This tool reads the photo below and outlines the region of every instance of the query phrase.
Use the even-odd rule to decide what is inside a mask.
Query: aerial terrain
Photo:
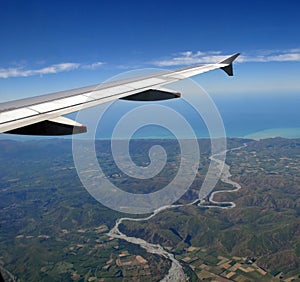
[[[166,164],[158,174],[148,179],[132,178],[121,170],[112,154],[110,141],[116,125],[131,114],[132,119],[123,126],[119,138],[122,143],[129,127],[146,117],[145,105],[129,101],[119,101],[109,106],[105,104],[86,111],[86,120],[73,114],[66,116],[87,126],[88,132],[74,137],[83,141],[96,140],[94,146],[98,162],[105,176],[99,176],[99,183],[107,180],[126,192],[144,194],[161,190],[175,178],[180,167],[180,139],[198,140],[200,151],[199,164],[194,181],[185,194],[174,203],[148,214],[129,214],[108,208],[91,196],[77,173],[71,138],[65,137],[45,138],[0,134],[0,271],[6,281],[24,282],[83,281],[220,281],[252,282],[261,281],[300,281],[300,82],[300,0],[203,1],[195,0],[107,1],[63,1],[12,0],[0,2],[0,103],[93,85],[97,88],[100,83],[162,70],[166,71],[201,64],[214,64],[235,53],[241,53],[234,65],[234,77],[229,77],[220,69],[194,77],[183,86],[173,84],[165,87],[181,92],[181,98],[148,104],[149,125],[154,127],[148,131],[138,126],[130,141],[130,156],[137,167],[149,166],[149,149],[160,144],[165,150],[167,157]],[[214,189],[201,198],[199,192],[209,169],[210,162],[220,166],[220,155],[212,153],[210,140],[226,136],[227,145],[226,164]],[[186,135],[181,125],[165,114],[166,108],[184,118],[196,134]],[[214,123],[210,117],[211,109],[215,110],[224,134],[210,134]],[[92,170],[86,169],[85,175],[92,176]],[[159,131],[160,122],[168,123]],[[142,115],[137,116],[134,111],[139,109]],[[98,131],[92,137],[94,125]]]
[[[241,185],[240,190],[229,192],[235,187],[220,180],[213,191],[225,191],[206,198],[200,205],[191,203],[195,200],[209,162],[210,140],[199,140],[202,156],[196,179],[186,194],[177,202],[178,206],[164,210],[147,220],[138,221],[124,220],[118,229],[129,237],[139,238],[151,243],[158,244],[179,262],[190,281],[299,281],[300,267],[300,188],[299,139],[270,138],[258,141],[233,138],[228,140],[227,163],[229,167],[232,181]],[[83,187],[76,173],[72,158],[71,141],[62,139],[23,141],[1,140],[0,165],[0,187],[1,191],[0,224],[0,269],[7,281],[160,281],[167,275],[171,265],[170,258],[157,254],[151,254],[137,244],[111,237],[108,232],[115,226],[116,220],[124,217],[135,218],[146,216],[131,216],[110,210],[93,199]],[[168,164],[157,178],[141,183],[122,174],[113,162],[108,140],[97,141],[96,146],[99,162],[105,171],[109,171],[108,177],[123,189],[136,192],[157,190],[176,173],[178,163],[176,157],[179,153],[177,140],[151,140],[131,140],[132,157],[138,164],[147,163],[145,152],[156,143],[165,147],[168,154]]]

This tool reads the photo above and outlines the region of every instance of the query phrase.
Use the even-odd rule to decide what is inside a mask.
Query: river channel
[[[154,211],[150,216],[143,218],[133,218],[127,217],[121,218],[117,220],[115,226],[108,232],[108,236],[113,237],[111,238],[121,239],[134,244],[138,245],[146,250],[147,252],[161,256],[170,260],[171,262],[171,266],[169,270],[167,275],[161,280],[162,282],[181,281],[188,281],[188,278],[184,272],[183,267],[173,254],[165,250],[161,245],[157,244],[153,244],[146,241],[140,238],[127,236],[119,230],[119,226],[122,222],[127,221],[146,221],[152,218],[161,212],[168,209],[177,208],[184,205],[169,205],[167,206],[161,207]],[[217,158],[219,157],[217,156],[224,155],[224,152],[222,152],[217,154],[210,156],[210,160],[216,162],[218,166],[222,171],[220,179],[223,183],[229,184],[233,186],[233,190],[228,190],[216,191],[212,193],[209,198],[209,202],[213,205],[205,205],[203,200],[198,199],[188,204],[185,204],[185,206],[194,204],[198,203],[198,206],[202,207],[227,209],[236,207],[234,202],[218,202],[213,199],[216,194],[221,193],[229,193],[236,192],[241,189],[241,185],[238,183],[230,179],[231,176],[230,171],[230,166]],[[225,153],[236,150],[246,147],[246,143],[243,146],[237,147],[226,151]]]

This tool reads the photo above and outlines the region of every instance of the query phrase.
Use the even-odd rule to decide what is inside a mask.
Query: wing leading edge
[[[239,56],[239,52],[218,63],[214,64],[199,65],[168,71],[160,72],[153,74],[91,86],[34,97],[0,104],[0,133],[7,133],[29,135],[66,135],[86,132],[86,127],[76,122],[66,118],[63,115],[104,103],[110,101],[121,99],[137,101],[153,101],[177,98],[180,97],[180,93],[162,87],[168,84],[174,82],[203,73],[217,69],[221,69],[226,72],[229,76],[233,76],[233,71],[232,62]]]

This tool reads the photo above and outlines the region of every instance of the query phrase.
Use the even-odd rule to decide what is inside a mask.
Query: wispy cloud
[[[187,65],[201,63],[214,63],[223,59],[225,57],[223,56],[222,56],[220,51],[212,51],[206,52],[198,51],[194,53],[191,51],[184,51],[186,52],[181,52],[176,54],[170,58],[159,60],[152,62],[154,66],[164,67],[180,65]]]
[[[80,66],[82,69],[93,70],[94,70],[100,67],[104,64],[104,62],[100,62],[101,61],[97,62],[94,62],[96,63],[82,65]]]
[[[228,55],[223,54],[219,51],[212,51],[204,52],[200,51],[194,52],[190,51],[186,51],[175,54],[168,58],[153,61],[152,64],[156,66],[163,67],[182,65],[186,65],[208,63],[214,63],[224,60]],[[256,51],[249,54],[243,54],[236,60],[241,63],[248,62],[300,62],[300,48],[296,49],[280,50],[270,50]]]
[[[19,77],[25,77],[37,75],[41,75],[53,74],[62,72],[66,72],[77,69],[83,69],[92,70],[96,69],[104,64],[103,62],[94,62],[96,63],[89,64],[69,63],[65,63],[55,64],[45,67],[37,69],[27,69],[23,66],[19,67],[1,68],[0,66],[0,78]]]
[[[287,50],[267,50],[256,52],[256,54],[251,54],[247,55],[247,54],[241,56],[238,60],[240,62],[266,62],[264,63],[271,62],[300,62],[300,49],[289,49]]]

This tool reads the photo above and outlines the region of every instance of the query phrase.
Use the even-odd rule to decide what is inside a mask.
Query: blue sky
[[[276,123],[277,113],[281,111],[281,120],[293,121],[280,126],[296,128],[299,118],[298,111],[300,87],[300,19],[299,14],[300,2],[296,0],[276,1],[258,0],[244,1],[190,1],[166,0],[136,1],[18,1],[2,1],[0,11],[0,101],[6,101],[100,83],[113,76],[131,70],[147,68],[159,68],[170,69],[192,64],[217,62],[225,56],[238,52],[242,53],[235,65],[235,77],[229,78],[221,71],[210,72],[194,78],[214,99],[229,126],[235,121],[241,119],[241,114],[247,112],[247,121],[256,114],[257,124],[267,116]],[[273,114],[258,107],[260,103],[272,104]],[[268,129],[272,125],[259,128]],[[234,111],[240,114],[234,116]]]
[[[151,1],[6,1],[1,3],[0,16],[0,90],[3,101],[97,83],[121,72],[133,69],[149,67],[174,68],[187,64],[213,62],[226,55],[238,52],[242,53],[237,66],[234,82],[219,72],[205,74],[196,80],[212,93],[247,92],[283,92],[300,90],[300,34],[299,1],[255,1],[201,1],[153,0]]]

